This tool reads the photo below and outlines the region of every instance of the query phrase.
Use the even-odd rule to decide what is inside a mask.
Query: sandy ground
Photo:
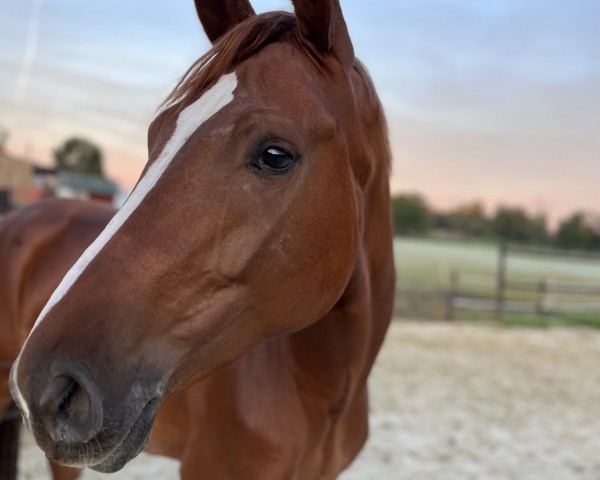
[[[370,439],[365,449],[349,470],[341,476],[342,480],[518,479],[563,480],[600,479],[600,332],[586,329],[529,330],[467,324],[407,323],[393,325],[371,379],[372,411]],[[157,479],[177,479],[177,463],[161,458],[142,455],[110,478],[126,480]],[[27,436],[21,463],[21,479],[49,479],[43,457]],[[109,478],[93,472],[85,472],[84,480]]]

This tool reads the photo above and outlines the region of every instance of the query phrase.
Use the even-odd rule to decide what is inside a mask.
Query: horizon
[[[375,3],[341,1],[357,55],[370,71],[387,114],[394,162],[391,183],[392,193],[422,193],[435,209],[451,209],[480,199],[488,212],[501,205],[525,207],[529,213],[545,213],[552,225],[577,210],[599,212],[600,194],[596,185],[600,174],[600,36],[595,19],[600,17],[600,4],[590,1],[533,0],[524,5],[517,0],[481,2],[462,0],[383,1]],[[83,136],[102,147],[107,176],[131,190],[146,161],[146,129],[161,101],[193,62],[210,47],[197,19],[192,1],[180,0],[160,5],[133,0],[125,3],[110,0],[99,5],[82,4],[73,0],[30,0],[0,3],[0,125],[10,133],[6,149],[17,156],[26,156],[49,166],[53,150],[71,136]],[[252,1],[257,12],[278,9],[291,10],[291,3],[278,0]]]

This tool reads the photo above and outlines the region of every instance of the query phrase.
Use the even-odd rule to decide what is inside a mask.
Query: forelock
[[[295,16],[286,12],[272,12],[252,16],[237,25],[219,39],[210,50],[192,65],[180,80],[178,84],[160,106],[159,113],[173,106],[178,112],[188,104],[201,96],[203,92],[211,87],[225,74],[231,71],[240,63],[253,55],[267,45],[276,41],[297,25]]]

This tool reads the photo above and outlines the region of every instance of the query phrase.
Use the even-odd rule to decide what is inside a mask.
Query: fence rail
[[[493,313],[497,319],[502,320],[505,313],[537,315],[541,317],[555,315],[584,314],[600,314],[600,286],[585,284],[563,283],[549,282],[545,280],[533,281],[508,281],[504,278],[497,280],[495,296],[473,295],[468,295],[461,289],[466,285],[476,285],[473,279],[481,277],[467,273],[463,274],[454,270],[451,274],[447,303],[446,318],[450,320],[456,318],[457,311],[476,311]],[[519,295],[530,295],[530,300],[519,300],[507,298],[509,292]],[[558,301],[551,296],[572,297],[568,300],[562,298]],[[585,299],[582,301],[573,301],[574,297]]]

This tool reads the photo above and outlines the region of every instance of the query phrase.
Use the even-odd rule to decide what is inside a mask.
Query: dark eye
[[[293,155],[278,147],[268,147],[261,155],[256,162],[259,169],[264,169],[271,173],[284,173],[288,171],[292,165],[294,159]]]

